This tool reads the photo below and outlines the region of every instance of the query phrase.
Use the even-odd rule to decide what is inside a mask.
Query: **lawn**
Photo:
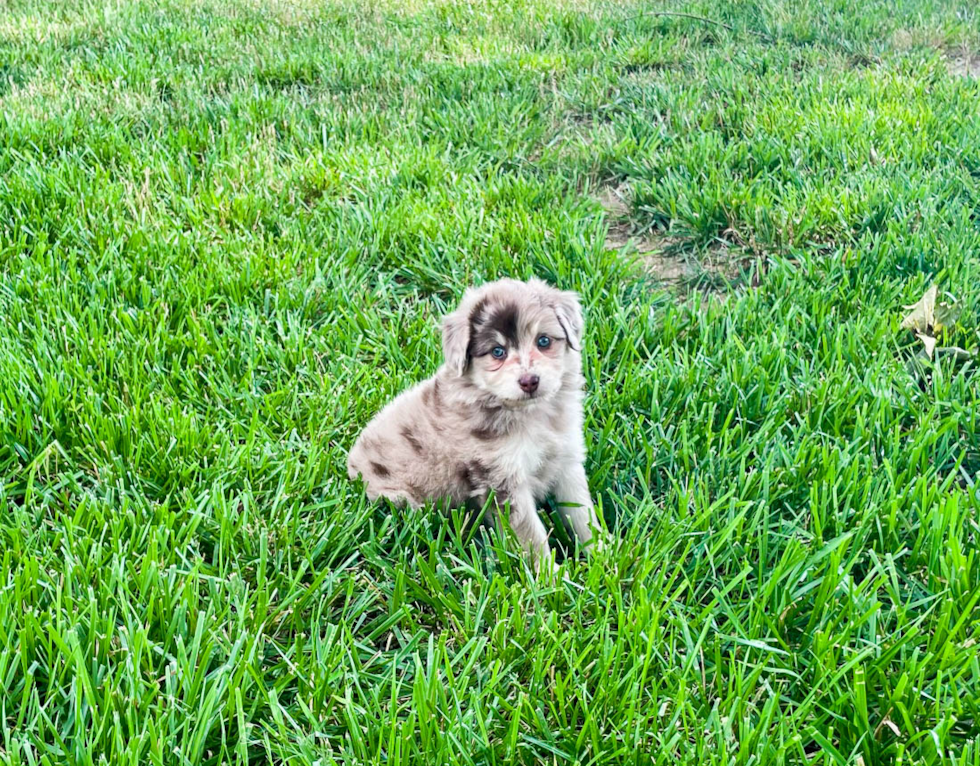
[[[816,764],[980,764],[980,375],[980,160],[980,8],[971,0],[707,0],[681,5],[547,0],[296,0],[6,0],[0,21],[0,764]],[[513,540],[434,509],[411,513],[369,503],[345,474],[346,451],[370,416],[391,396],[441,364],[438,321],[469,285],[503,276],[539,276],[581,294],[586,313],[587,472],[614,543],[588,560],[556,529],[563,579],[535,578]],[[945,318],[931,359],[902,317],[933,284]]]

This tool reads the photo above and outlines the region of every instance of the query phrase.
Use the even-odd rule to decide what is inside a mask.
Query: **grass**
[[[974,349],[980,340],[980,82],[951,72],[946,59],[980,49],[980,13],[971,1],[703,0],[688,6],[513,0],[376,2],[8,0],[0,11],[0,660],[0,764],[19,764],[908,764],[980,764],[980,560],[980,412],[976,361],[918,359],[916,339],[898,323],[931,283],[962,310],[943,342]],[[441,363],[436,321],[474,281],[535,274],[581,292],[587,312],[587,435],[591,484],[616,543],[590,562],[568,550],[562,583],[535,580],[512,542],[434,511],[409,513],[369,504],[345,476],[345,448],[386,399]],[[672,258],[730,265],[666,286],[627,248],[604,247],[609,226],[671,241]],[[626,220],[615,220],[596,202],[605,186],[629,189]],[[718,24],[649,11],[700,14]]]

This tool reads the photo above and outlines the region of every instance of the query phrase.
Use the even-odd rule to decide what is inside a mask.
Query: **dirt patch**
[[[691,278],[691,270],[689,265],[682,257],[665,255],[663,250],[649,252],[643,256],[643,261],[646,271],[662,282],[669,284],[679,284]]]
[[[942,50],[949,47],[948,37],[939,26],[919,26],[915,28],[899,28],[893,31],[889,38],[889,47],[899,51],[909,51],[921,47]]]
[[[751,255],[742,247],[732,245],[725,239],[719,239],[707,249],[696,252],[682,252],[685,242],[684,238],[657,232],[636,233],[629,217],[631,210],[631,194],[627,184],[615,188],[607,185],[595,197],[606,213],[609,224],[604,245],[607,250],[622,250],[628,248],[639,256],[647,273],[668,286],[697,291],[707,295],[720,295],[729,293],[733,286],[741,282],[744,273],[752,263]],[[753,275],[751,286],[757,287],[758,273]]]
[[[613,222],[608,228],[604,245],[606,250],[618,250],[626,246],[629,242],[631,238],[631,228],[629,224],[624,222]]]
[[[604,187],[598,195],[596,199],[609,217],[622,218],[628,216],[630,212],[630,201],[631,194],[628,186],[622,185],[615,189],[610,186]]]
[[[901,28],[893,31],[890,37],[890,46],[901,51],[907,51],[911,49],[915,43],[915,37],[911,31],[907,29]]]
[[[665,284],[678,287],[685,294],[698,292],[705,296],[725,298],[734,291],[748,287],[754,288],[760,286],[759,267],[753,268],[753,262],[743,251],[730,249],[723,245],[712,246],[706,250],[694,252],[679,252],[684,243],[681,238],[662,236],[636,238],[635,243],[647,272]]]
[[[709,249],[701,260],[700,264],[703,271],[718,278],[729,281],[736,279],[741,271],[749,261],[741,250],[730,248],[725,241],[718,241]]]
[[[595,198],[604,211],[609,222],[604,248],[617,250],[626,246],[632,237],[632,227],[628,217],[630,213],[630,193],[628,187],[624,185],[617,188],[609,186],[603,188]]]
[[[951,74],[962,77],[967,77],[975,79],[980,79],[980,53],[975,52],[965,49],[959,49],[948,52],[946,57],[948,70]]]
[[[631,195],[628,186],[624,185],[617,188],[605,187],[596,197],[610,221],[604,245],[607,250],[619,250],[632,246],[641,258],[645,268],[650,274],[662,282],[677,285],[693,276],[690,267],[685,258],[672,254],[680,240],[665,235],[651,234],[634,234],[632,224],[628,217],[631,211],[630,199]]]

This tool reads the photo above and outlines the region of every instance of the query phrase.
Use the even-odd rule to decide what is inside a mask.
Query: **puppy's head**
[[[560,291],[537,279],[527,282],[505,279],[467,291],[458,309],[443,320],[443,347],[447,366],[455,374],[469,378],[472,383],[507,406],[517,406],[549,398],[560,390],[568,367],[578,364],[584,326],[580,305],[576,293]]]

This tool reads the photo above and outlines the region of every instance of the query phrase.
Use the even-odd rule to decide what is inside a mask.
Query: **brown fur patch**
[[[456,473],[458,478],[468,491],[472,491],[480,489],[485,489],[489,472],[486,466],[478,461],[474,461],[470,463],[461,463],[457,466]]]
[[[363,446],[366,452],[376,454],[380,454],[382,447],[382,443],[379,438],[366,437],[363,442]]]
[[[440,390],[440,383],[438,379],[433,382],[432,393],[432,407],[437,414],[440,410],[442,405],[442,398]]]
[[[502,509],[510,502],[511,492],[509,485],[501,485],[501,486],[493,488],[494,502],[498,509]]]
[[[475,487],[474,479],[471,472],[470,467],[466,464],[461,463],[456,468],[456,474],[457,478],[467,491],[472,491]]]
[[[476,326],[484,323],[488,298],[481,298],[473,307],[469,315],[469,321],[471,325],[471,330]]]
[[[500,343],[500,338],[513,347],[517,345],[519,341],[518,319],[519,311],[517,305],[509,303],[490,309],[486,308],[486,301],[480,301],[471,315],[471,337],[469,347],[469,356],[474,357],[484,356],[490,353],[492,349]]]
[[[478,461],[472,461],[469,466],[469,471],[476,484],[477,488],[485,488],[488,482],[489,476],[489,471],[488,467]]]
[[[490,325],[499,332],[510,342],[517,344],[519,339],[518,336],[518,316],[519,312],[518,307],[514,304],[505,304],[490,318]]]
[[[481,441],[490,441],[496,439],[498,435],[497,435],[496,431],[489,427],[483,427],[471,430],[471,435],[475,438]]]
[[[403,427],[400,432],[402,437],[408,442],[416,454],[422,454],[424,450],[423,446],[416,436],[412,433],[411,429],[407,427]]]
[[[387,467],[379,463],[372,461],[370,465],[372,469],[379,477],[384,478],[390,476],[390,472]]]

